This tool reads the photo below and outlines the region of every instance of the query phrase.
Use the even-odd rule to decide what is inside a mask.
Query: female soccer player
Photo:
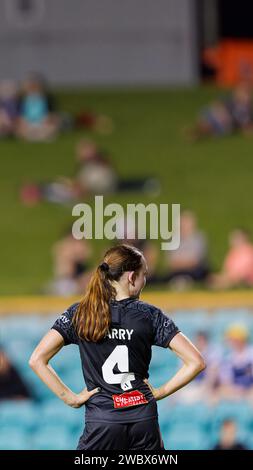
[[[199,352],[189,340],[181,333],[172,320],[156,307],[139,300],[139,295],[146,282],[147,266],[142,253],[134,247],[126,245],[120,245],[107,250],[103,261],[97,268],[90,282],[83,300],[69,307],[56,321],[52,328],[43,338],[31,356],[29,364],[42,381],[62,400],[71,407],[78,408],[85,404],[86,409],[84,434],[80,437],[77,449],[84,450],[155,450],[164,449],[159,428],[156,402],[170,395],[188,383],[205,367],[203,359]],[[78,344],[80,352],[84,377],[87,387],[78,394],[71,391],[61,380],[49,364],[50,359],[64,346],[71,343]],[[153,388],[148,381],[148,371],[151,358],[151,345],[169,348],[183,360],[183,365],[174,376],[159,388]]]

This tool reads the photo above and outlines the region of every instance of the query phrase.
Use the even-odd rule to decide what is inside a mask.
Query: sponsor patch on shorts
[[[145,404],[149,402],[147,400],[143,393],[137,390],[133,390],[135,391],[127,392],[122,394],[116,395],[112,395],[112,396],[114,403],[114,408],[123,408],[128,407]]]

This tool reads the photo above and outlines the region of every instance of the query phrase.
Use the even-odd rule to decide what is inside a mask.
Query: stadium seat
[[[161,367],[156,369],[152,368],[150,370],[150,375],[149,380],[152,385],[156,387],[158,387],[166,381],[170,379],[175,373],[177,369],[177,368],[168,364],[166,367]]]
[[[6,401],[0,403],[0,425],[1,429],[5,429],[13,427],[20,430],[24,429],[24,430],[28,431],[33,429],[36,425],[39,415],[39,411],[37,407],[30,401],[26,400],[27,401]]]
[[[71,432],[77,430],[79,433],[84,427],[84,408],[74,409],[66,405],[59,400],[53,400],[41,404],[41,410],[40,427],[44,427],[50,425],[55,425],[65,427]]]
[[[206,311],[198,310],[192,310],[188,311],[177,311],[173,318],[175,322],[181,331],[193,341],[196,334],[199,330],[209,331],[211,321],[210,317]]]
[[[85,384],[81,368],[75,369],[71,369],[67,370],[63,373],[62,377],[64,381],[72,390],[76,392],[76,393],[81,391],[85,386]]]
[[[233,323],[239,324],[243,324],[248,327],[252,335],[253,333],[253,320],[252,316],[248,310],[249,309],[217,309],[215,315],[215,320],[211,324],[210,330],[213,340],[217,342],[223,341],[225,333],[229,325]]]
[[[60,373],[71,370],[71,371],[76,370],[78,370],[80,375],[82,376],[81,368],[81,364],[78,347],[74,345],[69,345],[69,346],[60,351],[52,360],[51,362],[52,366],[56,369],[56,371]]]
[[[245,445],[249,450],[253,450],[253,436],[251,430],[245,437],[244,441]]]
[[[169,405],[169,401],[168,404],[169,420],[172,427],[176,424],[182,423],[186,426],[187,425],[191,426],[192,425],[196,426],[196,425],[200,426],[203,430],[206,428],[207,424],[210,419],[210,412],[209,407],[202,402],[197,402],[189,405],[187,404],[180,403],[173,406]],[[165,413],[166,400],[164,400],[163,408],[161,409],[162,413]]]
[[[31,438],[31,445],[33,450],[66,450],[72,448],[72,440],[70,435],[68,431],[62,427],[56,428],[48,428],[42,429],[36,432]]]
[[[210,441],[206,433],[197,428],[192,430],[189,433],[185,428],[180,426],[172,430],[164,435],[164,442],[166,450],[205,450],[210,449]]]
[[[5,428],[3,429],[0,428],[0,450],[27,450],[31,449],[30,438],[30,434],[21,429],[16,429],[15,427],[11,428],[11,427],[8,429]]]
[[[243,401],[226,401],[224,400],[219,403],[215,409],[215,413],[212,414],[212,421],[215,426],[220,426],[220,425],[224,419],[231,418],[235,419],[238,423],[244,426],[249,426],[253,416],[253,411],[251,406],[247,402]]]
[[[34,315],[32,316],[12,316],[1,322],[1,328],[2,336],[1,341],[4,345],[8,343],[7,339],[9,340],[10,338],[17,339],[37,341],[44,335],[47,330],[47,326],[44,316]]]
[[[168,364],[177,364],[177,358],[171,351],[166,348],[161,348],[157,346],[153,346],[152,349],[152,353],[151,366],[154,367],[166,366]]]
[[[22,338],[23,339],[17,338],[11,338],[8,342],[8,343],[4,348],[6,353],[13,362],[18,364],[19,363],[23,363],[27,364],[34,348],[34,346],[31,340]]]

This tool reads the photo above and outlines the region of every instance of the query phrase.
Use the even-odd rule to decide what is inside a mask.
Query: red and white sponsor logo
[[[114,403],[114,408],[123,408],[138,405],[149,403],[143,393],[137,390],[133,390],[135,391],[128,392],[118,395],[112,395],[112,396]]]

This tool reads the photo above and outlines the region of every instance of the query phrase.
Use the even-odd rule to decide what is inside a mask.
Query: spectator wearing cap
[[[233,324],[226,330],[225,338],[228,348],[222,363],[221,362],[219,377],[219,398],[236,400],[241,399],[247,399],[252,401],[253,397],[253,349],[249,342],[249,332],[245,325],[241,324]]]

